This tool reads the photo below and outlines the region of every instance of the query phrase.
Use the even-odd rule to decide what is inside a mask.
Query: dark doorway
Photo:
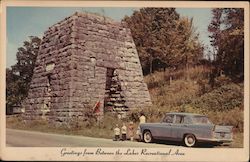
[[[104,102],[104,108],[105,112],[120,112],[125,111],[127,110],[125,104],[124,96],[122,95],[122,91],[120,82],[119,78],[119,74],[118,74],[116,69],[111,68],[107,68],[106,79],[105,97]]]

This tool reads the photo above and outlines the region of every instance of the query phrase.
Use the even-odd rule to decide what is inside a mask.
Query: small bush
[[[154,75],[149,75],[144,78],[146,79],[144,79],[147,84],[148,88],[151,89],[158,87],[164,86],[166,83],[164,79],[164,72],[155,72]]]
[[[220,87],[224,85],[226,85],[232,83],[232,81],[229,77],[225,76],[220,76],[216,78],[215,79],[215,83],[214,83],[216,87]]]
[[[11,115],[13,116],[7,116],[6,121],[6,127],[9,128],[19,128],[23,127],[25,123],[21,117],[19,116],[15,116]]]
[[[220,88],[215,89],[212,91],[203,95],[192,102],[192,106],[203,109],[206,109],[212,111],[221,111],[230,110],[236,107],[242,106],[243,102],[244,95],[243,91],[243,87],[239,85],[232,83],[230,84],[221,86]]]

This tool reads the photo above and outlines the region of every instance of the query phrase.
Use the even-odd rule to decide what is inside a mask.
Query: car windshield
[[[211,123],[207,117],[205,116],[194,116],[193,119],[192,118],[194,124],[210,124]]]

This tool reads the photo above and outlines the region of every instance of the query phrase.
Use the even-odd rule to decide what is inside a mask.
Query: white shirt
[[[140,120],[140,124],[145,123],[146,123],[146,118],[143,114],[139,119]]]
[[[120,135],[120,128],[116,127],[114,130],[115,135]]]
[[[127,132],[127,127],[124,125],[121,129],[121,133],[124,134],[128,133]]]

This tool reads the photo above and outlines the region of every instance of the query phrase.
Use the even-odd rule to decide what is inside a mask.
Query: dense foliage
[[[217,8],[212,10],[213,18],[208,28],[209,33],[210,31],[211,44],[215,50],[214,57],[215,65],[217,72],[223,71],[226,75],[238,80],[242,81],[244,77],[244,10],[240,8]]]
[[[243,105],[243,97],[244,99],[243,87],[242,85],[238,85],[233,83],[229,83],[231,84],[224,85],[218,88],[217,88],[210,92],[206,93],[200,97],[194,100],[193,99],[192,105],[197,108],[209,111],[222,111],[231,110],[235,108],[240,107]]]
[[[155,70],[162,68],[170,67],[181,68],[197,63],[199,59],[203,57],[203,47],[198,39],[198,35],[193,26],[192,20],[181,16],[176,12],[175,8],[143,8],[138,11],[135,11],[132,16],[128,17],[127,15],[124,19],[131,31],[137,49],[144,73],[145,74],[151,73]]]
[[[32,77],[36,59],[41,41],[41,39],[35,36],[30,36],[28,41],[24,41],[23,47],[18,48],[18,51],[16,55],[17,63],[11,67],[11,69],[7,68],[6,71],[6,107],[7,109],[15,105],[20,105],[22,101],[27,95],[29,87]]]

